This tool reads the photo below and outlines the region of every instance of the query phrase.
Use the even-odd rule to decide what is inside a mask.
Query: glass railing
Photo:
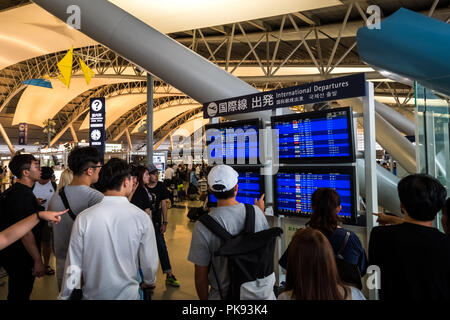
[[[418,144],[417,153],[417,166],[418,172],[430,174],[438,179],[447,189],[448,194],[450,195],[450,101],[448,97],[442,96],[425,87],[418,83],[415,83],[415,98],[416,118],[418,131],[416,135],[416,141]],[[436,220],[436,225],[441,231],[440,213]]]

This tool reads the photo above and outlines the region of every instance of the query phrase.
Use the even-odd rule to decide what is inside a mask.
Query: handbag
[[[343,253],[347,245],[351,232],[347,231],[340,248],[338,252],[336,253],[335,258],[338,271],[340,277],[343,282],[347,284],[355,287],[360,290],[362,289],[361,274],[358,265],[350,263],[343,258]]]

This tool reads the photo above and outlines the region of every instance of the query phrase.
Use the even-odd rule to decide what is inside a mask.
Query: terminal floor
[[[178,288],[165,285],[165,275],[163,275],[160,267],[158,271],[156,288],[152,297],[153,300],[194,300],[198,299],[196,294],[194,280],[194,265],[190,262],[187,259],[194,223],[189,221],[186,215],[189,206],[199,206],[202,204],[196,200],[182,203],[175,203],[175,206],[169,209],[168,216],[169,223],[165,235],[165,237],[173,272],[182,285]],[[56,276],[46,276],[35,280],[33,291],[31,297],[32,300],[53,300],[57,298],[58,294]],[[6,300],[7,294],[7,277],[0,280],[0,300]],[[51,257],[51,264],[54,269],[55,263],[54,256]]]

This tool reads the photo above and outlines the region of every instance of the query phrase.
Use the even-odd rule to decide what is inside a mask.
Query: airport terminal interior
[[[1,182],[2,193],[11,186],[15,178],[7,168],[14,154],[32,154],[44,166],[52,167],[57,185],[62,172],[68,167],[68,155],[77,146],[94,146],[103,153],[105,163],[112,158],[119,158],[136,165],[156,165],[161,182],[169,165],[183,165],[197,173],[198,187],[195,194],[188,192],[189,184],[167,186],[173,197],[168,204],[168,223],[165,238],[173,272],[180,284],[179,288],[167,285],[160,266],[152,300],[197,300],[193,264],[187,260],[195,222],[187,216],[191,209],[218,202],[207,190],[206,177],[199,170],[217,163],[229,163],[239,174],[238,202],[253,204],[254,199],[265,193],[265,214],[270,226],[278,226],[284,231],[275,248],[276,286],[282,287],[287,273],[277,263],[296,231],[305,226],[311,214],[310,196],[319,186],[338,190],[342,204],[340,215],[344,227],[354,232],[367,251],[370,231],[378,222],[372,211],[402,217],[396,184],[403,178],[414,173],[425,173],[437,179],[450,192],[450,0],[261,0],[257,1],[57,0],[0,0],[0,167],[4,169]],[[31,300],[56,300],[59,295],[56,274],[36,278],[31,296]],[[7,300],[8,274],[0,268],[0,300]],[[362,292],[366,299],[376,299],[363,282]],[[443,231],[439,212],[432,226]],[[55,256],[51,254],[50,267],[56,269]]]

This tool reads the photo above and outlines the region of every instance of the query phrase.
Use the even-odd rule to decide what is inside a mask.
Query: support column
[[[2,124],[0,122],[0,132],[8,147],[11,153],[11,155],[13,155],[15,154],[15,150]]]
[[[74,129],[73,125],[72,123],[69,127],[72,135],[72,137],[74,141],[74,142],[78,143],[78,138],[75,130]],[[51,143],[50,145],[52,145]]]
[[[153,76],[149,73],[147,73],[147,165],[152,164],[153,164],[153,94],[154,90],[153,85]]]
[[[173,140],[172,135],[169,135],[170,145],[171,152],[173,149]]]
[[[128,129],[125,130],[125,131],[128,144],[130,152],[132,151],[133,147],[130,134]]]
[[[366,178],[365,181],[366,209],[367,231],[367,242],[369,241],[372,228],[377,225],[376,218],[373,213],[378,211],[377,175],[376,168],[376,155],[375,132],[375,114],[374,91],[373,83],[367,81],[366,86],[366,95],[363,99],[363,112],[364,134],[364,147],[365,169],[365,174]],[[377,292],[373,290],[370,290],[370,300],[377,300]]]

